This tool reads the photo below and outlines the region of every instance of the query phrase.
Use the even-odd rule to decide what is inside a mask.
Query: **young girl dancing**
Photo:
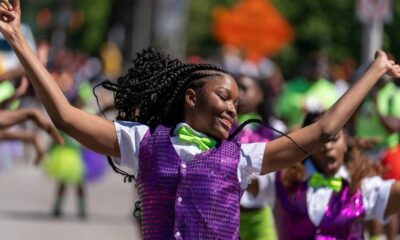
[[[36,91],[56,126],[89,148],[100,153],[120,158],[119,163],[131,166],[134,171],[137,187],[142,204],[142,231],[144,239],[238,239],[239,219],[239,204],[241,193],[246,187],[250,176],[264,174],[284,168],[301,161],[309,154],[336,135],[380,77],[386,72],[400,77],[400,67],[387,59],[386,54],[379,51],[376,59],[357,83],[318,121],[311,125],[268,143],[239,144],[233,141],[227,141],[230,130],[236,116],[236,107],[238,96],[238,88],[233,78],[217,66],[205,64],[186,64],[179,60],[173,60],[153,49],[145,51],[137,56],[127,74],[119,78],[117,84],[106,82],[104,86],[116,92],[115,103],[118,112],[117,121],[112,122],[73,107],[68,102],[55,82],[30,48],[20,31],[20,0],[14,0],[12,5],[5,1],[1,2],[0,19],[0,30],[15,51]]]

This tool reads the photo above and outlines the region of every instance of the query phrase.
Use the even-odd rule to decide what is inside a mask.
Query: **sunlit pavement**
[[[88,217],[82,221],[77,215],[75,191],[72,187],[68,188],[64,205],[64,217],[57,219],[51,216],[51,211],[55,194],[55,182],[45,176],[42,170],[27,164],[21,164],[6,171],[0,171],[0,239],[17,240],[106,240],[114,239],[119,240],[141,240],[138,227],[131,214],[136,197],[133,184],[123,183],[122,178],[110,170],[100,182],[87,184]]]
[[[15,240],[40,240],[56,239],[61,240],[67,239],[80,240],[86,239],[107,240],[113,239],[124,240],[140,239],[139,230],[131,214],[134,203],[135,192],[133,184],[124,184],[121,177],[109,171],[101,181],[87,185],[88,216],[84,221],[77,217],[77,202],[74,189],[69,186],[64,204],[64,214],[62,218],[55,219],[51,214],[52,207],[55,194],[55,182],[47,177],[40,168],[36,168],[27,164],[21,164],[6,171],[0,171],[0,239]]]

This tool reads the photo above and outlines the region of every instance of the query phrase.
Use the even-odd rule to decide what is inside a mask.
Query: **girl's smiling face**
[[[187,89],[185,96],[185,122],[187,123],[197,131],[204,133],[219,140],[227,139],[233,123],[236,121],[237,114],[238,92],[238,87],[234,80],[229,74],[217,73],[204,81],[204,85],[199,90]]]
[[[344,157],[347,150],[347,145],[344,132],[342,129],[335,138],[331,141],[325,144],[319,149],[312,154],[312,160],[316,167],[323,173],[328,176],[334,176],[338,172],[339,168],[343,165],[344,161]]]

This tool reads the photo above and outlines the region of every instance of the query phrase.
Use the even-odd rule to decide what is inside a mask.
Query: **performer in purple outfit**
[[[269,142],[267,148],[265,143],[241,144],[228,140],[229,133],[236,116],[236,107],[238,100],[238,88],[233,78],[220,68],[209,64],[187,64],[177,59],[173,59],[151,48],[138,54],[127,74],[119,78],[117,83],[104,82],[102,86],[115,92],[115,104],[118,111],[117,121],[113,122],[85,112],[70,105],[50,75],[30,48],[20,31],[20,0],[15,0],[11,4],[4,0],[0,3],[0,31],[15,51],[36,91],[56,126],[89,148],[97,152],[114,157],[117,163],[128,165],[133,169],[142,205],[142,231],[144,239],[238,239],[239,219],[239,201],[242,193],[253,176],[264,174],[284,168],[301,161],[312,152],[337,134],[381,76],[386,72],[396,77],[400,77],[400,66],[388,60],[384,52],[378,51],[376,59],[358,82],[318,121],[289,135]],[[400,200],[400,194],[395,194],[392,198]],[[391,211],[397,211],[400,206],[396,206]]]
[[[252,181],[245,190],[241,199],[240,208],[241,208],[240,217],[240,236],[241,240],[273,240],[277,239],[272,212],[270,208],[265,204],[265,200],[256,197],[259,190],[259,186],[263,184],[265,175],[262,175]],[[238,124],[241,124],[250,119],[261,119],[275,128],[281,129],[275,124],[277,120],[273,118],[271,108],[271,103],[267,101],[268,94],[266,91],[267,87],[263,83],[263,79],[253,76],[242,74],[234,74],[233,76],[239,88],[238,117]],[[277,137],[271,129],[259,123],[248,124],[235,136],[235,140],[241,143],[268,142]]]
[[[347,137],[345,131],[341,130],[335,138],[325,144],[304,161],[284,170],[267,174],[268,181],[259,192],[259,197],[264,197],[273,210],[279,238],[283,240],[300,239],[363,239],[364,231],[363,225],[364,221],[373,219],[383,222],[387,221],[390,214],[395,209],[399,210],[397,200],[392,196],[399,195],[400,185],[392,180],[385,181],[380,177],[371,175],[372,167],[367,160],[363,157],[357,140]],[[306,115],[305,126],[310,125],[321,116],[320,112]]]

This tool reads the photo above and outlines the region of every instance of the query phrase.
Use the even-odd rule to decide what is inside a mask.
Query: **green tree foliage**
[[[399,29],[400,15],[400,1],[393,0],[394,6],[393,17],[392,21],[385,26],[385,33],[384,37],[383,42],[385,48],[384,49],[390,50],[394,55],[395,56],[397,61],[399,61],[400,59],[400,33]]]
[[[68,47],[77,48],[92,54],[97,54],[100,46],[106,39],[108,30],[108,25],[114,1],[112,0],[69,0],[74,14],[78,10],[82,12],[84,21],[82,25],[75,29],[69,26],[66,30],[67,34],[67,43]],[[57,1],[47,0],[22,0],[23,14],[23,21],[28,23],[32,28],[36,37],[43,37],[44,34],[47,39],[57,26],[55,19],[60,10],[61,3]],[[38,29],[36,22],[37,13],[44,7],[52,9],[52,25],[47,27],[46,29]],[[73,22],[75,16],[71,16],[71,19],[65,21]]]
[[[355,6],[357,1],[341,0],[303,0],[299,1],[287,0],[271,0],[293,27],[295,32],[295,41],[284,49],[275,59],[283,68],[286,75],[295,75],[299,70],[304,59],[309,51],[322,48],[326,50],[329,56],[332,61],[338,61],[349,57],[359,60],[361,55],[361,48],[362,26],[357,20]],[[191,0],[190,21],[188,25],[188,47],[189,53],[208,53],[216,49],[217,45],[212,35],[211,27],[212,21],[211,11],[216,5],[230,6],[236,3],[236,0],[215,1],[211,0],[200,0],[202,1]],[[400,21],[400,16],[395,13],[400,13],[400,1],[395,1],[395,9],[392,23],[385,26],[384,49],[389,49],[396,55],[400,56],[400,31],[397,31],[395,23]]]
[[[309,51],[317,49],[325,49],[331,60],[336,61],[350,57],[359,59],[361,51],[361,26],[356,18],[355,1],[341,0],[331,0],[327,1],[319,0],[304,0],[300,1],[280,0],[274,0],[275,5],[292,25],[294,29],[296,39],[292,44],[282,51],[280,55],[275,58],[282,66],[287,73],[290,68],[288,75],[295,74],[302,68],[301,64]]]
[[[189,22],[187,30],[188,36],[188,54],[196,54],[205,55],[209,54],[217,48],[218,44],[215,40],[212,35],[212,10],[217,6],[230,6],[234,4],[237,0],[222,0],[218,1],[208,0],[191,0],[190,4],[189,13]]]
[[[111,0],[80,0],[76,2],[76,7],[82,11],[84,15],[85,20],[83,26],[76,31],[71,34],[71,39],[73,44],[79,48],[93,54],[97,53],[100,46],[106,40],[106,36],[109,29],[108,28],[109,18],[111,13],[113,1]]]
[[[34,32],[35,36],[41,35],[42,33],[41,31],[37,29],[36,22],[37,15],[40,9],[44,7],[47,7],[51,9],[55,9],[57,1],[47,0],[21,0],[22,12],[22,21],[29,24]]]

